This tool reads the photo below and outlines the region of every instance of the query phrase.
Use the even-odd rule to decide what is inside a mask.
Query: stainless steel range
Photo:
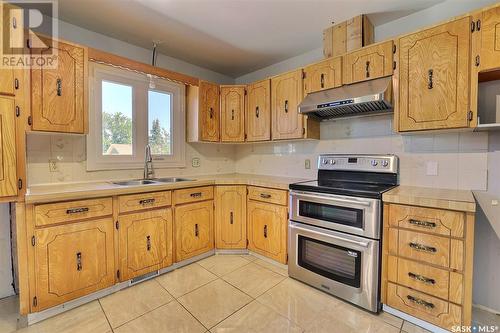
[[[398,185],[398,158],[393,155],[350,155],[326,154],[318,158],[318,180],[291,184],[290,201],[289,242],[288,246],[289,258],[289,275],[294,278],[374,312],[378,312],[379,304],[382,209],[381,194]]]

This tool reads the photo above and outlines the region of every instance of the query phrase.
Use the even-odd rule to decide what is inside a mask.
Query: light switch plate
[[[305,162],[305,169],[310,169],[311,167],[311,163],[310,159],[306,159]]]
[[[196,168],[201,166],[201,163],[200,158],[196,157],[195,157],[193,158],[192,159],[192,167],[195,167]]]
[[[436,161],[427,161],[426,164],[426,175],[429,176],[437,176],[438,174],[438,162]]]

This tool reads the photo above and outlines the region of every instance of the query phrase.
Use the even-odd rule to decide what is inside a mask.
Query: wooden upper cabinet
[[[0,96],[0,177],[0,197],[16,196],[18,192],[17,180],[16,139],[16,109],[15,100],[12,98]]]
[[[377,78],[392,75],[393,71],[393,42],[392,40],[371,45],[349,53],[344,56],[343,63],[343,84],[348,84]]]
[[[35,229],[35,244],[34,248],[35,264],[35,280],[33,284],[36,290],[37,303],[33,305],[32,312],[36,312],[86,295],[114,284],[115,280],[114,251],[114,222],[112,218],[87,221],[66,225]]]
[[[4,69],[0,69],[0,95],[15,95],[15,84],[14,69],[5,68]]]
[[[214,142],[219,141],[220,133],[220,124],[219,89],[218,85],[203,81],[200,81],[200,125],[201,141],[212,141]]]
[[[480,56],[479,61],[479,71],[486,71],[496,69],[500,69],[500,6],[496,6],[496,7],[483,11],[478,21],[475,22],[476,26],[474,34],[480,39],[478,54]]]
[[[271,139],[271,84],[269,79],[253,83],[247,86],[247,98],[246,117],[245,121],[246,125],[246,132],[247,136],[246,140],[251,142],[256,141],[266,141]]]
[[[471,21],[470,17],[466,17],[399,38],[398,70],[395,81],[399,84],[399,95],[395,113],[399,131],[462,128],[469,126],[469,97],[470,49]]]
[[[65,42],[59,41],[53,47],[39,52],[31,51],[35,55],[44,55],[55,50],[57,54],[57,67],[53,68],[34,65],[31,70],[32,130],[74,133],[86,133],[87,110],[88,62],[87,48]]]
[[[173,232],[172,211],[169,207],[168,209],[158,209],[142,212],[124,215],[119,217],[120,226],[119,231],[120,280],[124,281],[171,265],[173,261]]]
[[[298,70],[287,73],[271,78],[271,85],[272,131],[272,140],[303,138],[304,133],[304,116],[298,113],[298,106],[303,97],[302,70]]]
[[[304,68],[304,93],[306,94],[332,88],[342,86],[342,57],[337,57],[335,58],[331,58],[321,62],[308,66]]]
[[[246,186],[216,186],[215,213],[215,240],[216,248],[221,249],[246,249],[247,245],[246,228]]]
[[[245,86],[231,85],[233,86],[221,86],[220,89],[221,117],[221,142],[243,142],[245,138]]]

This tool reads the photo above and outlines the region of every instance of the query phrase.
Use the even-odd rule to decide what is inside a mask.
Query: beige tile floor
[[[426,331],[387,313],[373,315],[349,304],[287,277],[286,269],[250,255],[216,255],[97,300],[19,331],[25,333],[89,332],[93,333],[120,332],[145,333],[170,332],[202,333],[253,332],[288,332],[391,333],[421,333]],[[0,299],[0,333],[16,332],[16,316],[17,298]]]

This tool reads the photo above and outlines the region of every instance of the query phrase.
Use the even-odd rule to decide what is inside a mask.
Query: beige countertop
[[[476,212],[476,203],[472,192],[468,190],[458,190],[431,188],[411,186],[405,186],[403,185],[386,192],[383,195],[383,201],[387,203],[391,203],[411,205],[434,208],[446,209],[470,212]]]
[[[184,181],[176,183],[163,183],[144,185],[123,186],[114,184],[108,181],[39,185],[29,186],[25,198],[25,203],[38,203],[99,197],[126,194],[178,189],[183,188],[211,185],[250,185],[287,190],[289,184],[306,180],[306,179],[247,174],[229,174],[194,176],[181,176],[184,178],[195,179],[192,181]]]

